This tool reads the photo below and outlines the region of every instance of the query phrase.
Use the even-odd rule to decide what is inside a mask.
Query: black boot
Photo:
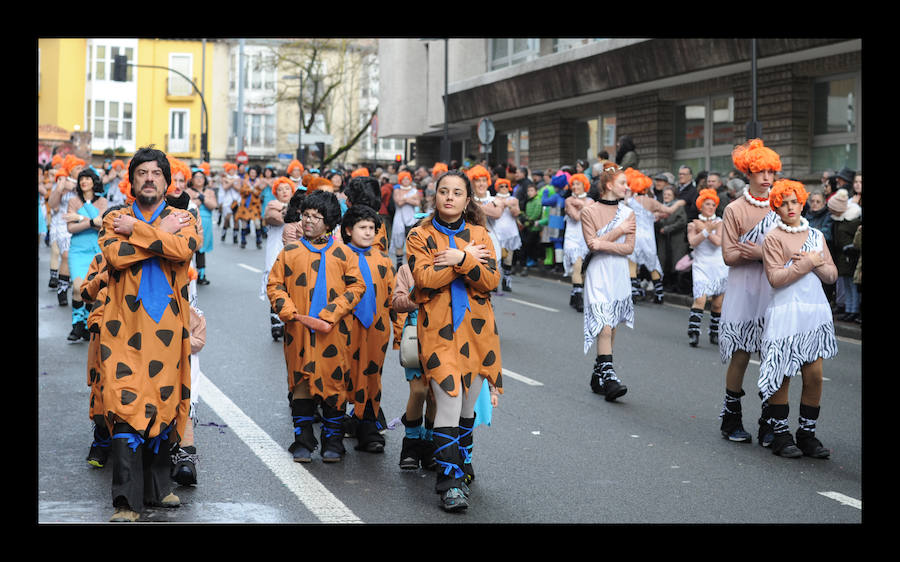
[[[722,420],[720,428],[721,433],[724,438],[734,442],[748,443],[752,442],[752,438],[750,434],[744,430],[742,423],[742,410],[740,398],[744,395],[743,390],[736,392],[726,389],[726,393],[725,398],[720,416]]]
[[[662,278],[656,280],[652,280],[654,287],[654,304],[663,304],[664,300],[664,290]]]
[[[572,287],[574,288],[573,301],[573,306],[577,312],[582,313],[584,309],[583,294],[583,284],[576,284]]]
[[[50,269],[50,277],[48,287],[50,289],[55,289],[58,287],[58,283],[59,277],[58,270]]]
[[[240,246],[242,249],[246,247],[247,240],[246,239],[249,234],[250,229],[248,228],[242,228],[240,232]]]
[[[424,429],[422,424],[423,420],[421,417],[415,420],[407,420],[405,412],[401,417],[401,422],[405,428],[405,434],[402,442],[399,466],[404,470],[415,470],[421,465],[422,437],[424,433]]]
[[[460,454],[458,439],[458,427],[436,427],[434,430],[435,458],[438,465],[436,478],[435,491],[441,496],[441,507],[447,512],[458,512],[467,509],[469,505],[467,494],[467,488],[463,480],[465,473],[460,466],[462,461]]]
[[[344,435],[343,424],[345,413],[343,409],[338,409],[322,403],[322,427],[321,425],[322,456],[323,462],[333,463],[334,462],[340,462],[346,452],[343,442]]]
[[[437,462],[435,458],[435,451],[436,447],[434,443],[433,434],[433,421],[430,421],[426,418],[424,422],[424,430],[422,434],[420,454],[420,461],[423,469],[431,471],[436,470],[437,466]]]
[[[465,473],[463,480],[467,485],[472,483],[475,478],[474,468],[472,462],[472,457],[474,434],[474,428],[475,416],[471,418],[459,418],[459,449],[462,462],[462,468]]]
[[[714,345],[718,345],[719,337],[719,326],[721,313],[711,312],[711,315],[709,329],[709,342]]]
[[[232,240],[234,245],[237,245],[238,243],[238,230],[239,229],[235,228],[233,230],[233,235]]]
[[[371,405],[367,404],[362,419],[357,418],[358,422],[356,430],[356,437],[358,442],[355,448],[356,450],[374,453],[383,453],[385,444],[384,436],[380,434],[376,416],[372,410]]]
[[[89,451],[86,461],[91,465],[98,468],[103,468],[107,463],[109,457],[111,444],[111,437],[108,429],[105,423],[99,424],[95,423],[93,433],[94,439]]]
[[[704,309],[692,308],[690,310],[688,333],[689,343],[692,347],[697,347],[699,340],[700,330]]]
[[[644,299],[645,295],[645,291],[639,280],[635,277],[636,278],[631,278],[632,298],[634,302]]]
[[[79,343],[83,341],[83,334],[88,333],[85,327],[83,322],[79,321],[71,325],[72,329],[67,337],[67,343]]]
[[[762,405],[760,417],[758,421],[758,435],[757,437],[759,445],[767,448],[771,446],[774,436],[774,432],[770,418],[768,401],[764,401]],[[760,392],[760,398],[762,398],[762,394]]]
[[[591,382],[591,386],[595,393],[604,395],[606,401],[613,401],[627,393],[627,387],[621,383],[614,370],[611,355],[598,355],[595,361],[594,370]]]
[[[789,404],[781,404],[771,405],[768,405],[769,424],[770,423],[774,434],[771,444],[772,453],[778,456],[789,458],[798,458],[803,455],[802,451],[797,447],[790,432],[788,422]]]
[[[815,436],[815,431],[820,408],[801,403],[800,406],[800,413],[798,421],[800,426],[796,434],[796,442],[798,447],[805,456],[809,456],[813,458],[826,459],[830,457],[830,453]]]
[[[182,486],[191,486],[197,484],[197,471],[196,466],[198,462],[198,457],[195,446],[178,447],[178,448],[173,456],[172,479]],[[193,423],[191,419],[187,423]]]
[[[60,275],[58,279],[57,292],[58,302],[59,306],[68,306],[68,290],[70,286],[70,279],[68,275]]]
[[[312,453],[319,444],[314,434],[313,425],[315,409],[313,399],[301,399],[291,400],[291,410],[295,437],[293,442],[288,449],[292,454],[294,462],[308,463],[311,462]]]

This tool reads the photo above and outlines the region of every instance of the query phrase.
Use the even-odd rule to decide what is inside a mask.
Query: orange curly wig
[[[469,177],[470,181],[474,181],[477,177],[484,177],[490,181],[490,173],[484,166],[480,165],[475,165],[466,172],[466,175]]]
[[[720,199],[717,194],[716,190],[711,188],[707,188],[699,191],[696,201],[696,206],[698,210],[702,210],[702,206],[705,200],[709,199],[714,201],[717,207],[719,205]]]
[[[625,172],[630,191],[635,194],[642,194],[653,184],[653,180],[638,170],[629,167]]]
[[[405,178],[409,179],[411,183],[412,181],[412,175],[407,171],[402,171],[398,173],[398,183],[402,183],[402,180]]]
[[[569,180],[569,187],[571,187],[574,181],[579,181],[582,185],[584,190],[587,191],[591,188],[590,181],[585,174],[581,173],[576,173],[571,176]]]
[[[273,183],[272,188],[272,193],[277,193],[278,187],[282,184],[287,184],[290,188],[292,195],[296,189],[296,184],[292,180],[287,177],[282,176],[277,178]]]
[[[808,193],[803,184],[797,181],[785,179],[781,179],[774,182],[769,194],[769,203],[773,211],[782,206],[784,197],[791,193],[795,194],[800,205],[804,206],[808,198]]]
[[[351,178],[358,177],[369,177],[369,171],[366,167],[361,167],[351,172]]]
[[[782,165],[779,155],[774,151],[764,145],[762,139],[753,139],[743,144],[736,146],[732,152],[732,160],[735,168],[746,174],[769,170],[776,172],[782,170]]]
[[[223,167],[226,173],[230,171],[236,171],[237,169],[237,165],[233,163],[227,162],[225,163],[224,163]]]
[[[441,174],[448,171],[448,165],[442,162],[438,162],[433,165],[432,171],[432,177],[436,177]]]
[[[498,178],[495,183],[494,188],[495,186],[495,190],[499,189],[502,186],[506,186],[506,188],[511,190],[511,184],[510,180],[503,178]]]
[[[296,159],[293,159],[288,166],[286,172],[289,176],[295,168],[299,169],[301,173],[304,171],[304,167],[300,161]]]

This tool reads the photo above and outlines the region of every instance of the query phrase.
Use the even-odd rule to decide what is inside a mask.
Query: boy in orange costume
[[[144,504],[173,507],[181,504],[173,493],[161,498],[163,487],[169,485],[170,451],[184,434],[190,408],[189,271],[191,257],[201,243],[196,221],[189,212],[168,207],[163,198],[171,179],[171,167],[163,151],[143,147],[136,152],[129,165],[129,177],[136,202],[105,217],[98,241],[109,269],[108,299],[100,332],[100,366],[102,395],[107,424],[112,430],[112,503],[117,509],[112,521],[135,521]]]
[[[284,350],[295,437],[289,449],[295,462],[311,462],[311,453],[319,444],[313,433],[312,425],[315,417],[315,398],[321,399],[323,416],[321,432],[323,462],[340,462],[345,454],[342,425],[347,398],[347,386],[350,380],[350,351],[352,347],[352,312],[366,288],[356,257],[349,248],[329,235],[340,220],[340,207],[335,194],[323,191],[316,191],[304,197],[301,206],[302,239],[286,244],[271,267],[267,283],[267,294],[273,309],[285,323]]]
[[[384,438],[379,431],[385,429],[384,416],[380,408],[382,386],[381,379],[384,360],[391,337],[393,312],[391,307],[394,278],[391,260],[388,254],[374,245],[377,226],[382,223],[375,209],[365,204],[354,204],[348,208],[341,221],[341,233],[344,243],[357,255],[362,277],[366,284],[366,290],[354,309],[351,329],[354,347],[350,360],[350,372],[351,386],[348,390],[356,424],[357,450],[378,453],[384,452]]]

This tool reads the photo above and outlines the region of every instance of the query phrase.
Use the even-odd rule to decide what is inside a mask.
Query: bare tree
[[[345,154],[356,144],[371,124],[375,111],[366,119],[360,116],[359,102],[360,81],[365,55],[375,48],[363,40],[323,38],[313,38],[284,42],[272,49],[272,61],[280,74],[301,77],[300,81],[279,81],[279,90],[276,95],[276,102],[292,102],[299,105],[302,134],[329,133],[335,141],[328,155],[321,155],[323,167]],[[341,119],[335,119],[336,112],[341,115]],[[302,103],[298,103],[302,89]]]

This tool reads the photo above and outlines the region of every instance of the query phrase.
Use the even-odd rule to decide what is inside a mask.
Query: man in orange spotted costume
[[[164,199],[166,190],[171,181],[171,169],[165,153],[152,148],[142,148],[136,152],[129,165],[129,177],[135,202],[105,216],[98,240],[104,258],[109,267],[108,296],[100,329],[100,379],[106,421],[111,430],[112,498],[116,511],[112,521],[135,521],[145,504],[172,507],[181,505],[176,495],[164,493],[169,488],[170,452],[184,434],[190,407],[189,269],[192,256],[201,243],[196,221],[190,213],[167,206]]]

